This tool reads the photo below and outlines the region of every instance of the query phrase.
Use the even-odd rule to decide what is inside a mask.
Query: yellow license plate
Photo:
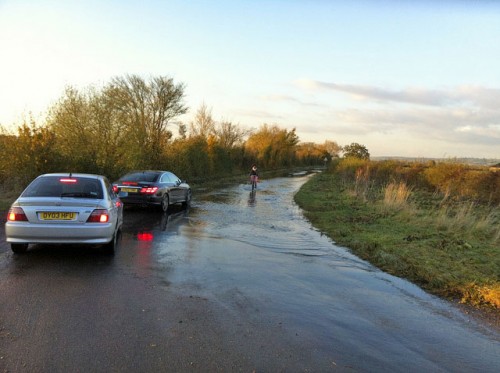
[[[122,192],[135,193],[139,190],[135,188],[121,188],[121,190]]]
[[[40,215],[40,219],[43,220],[73,220],[77,217],[75,212],[41,212]]]

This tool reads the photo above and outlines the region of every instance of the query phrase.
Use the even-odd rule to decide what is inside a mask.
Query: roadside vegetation
[[[409,279],[437,294],[450,297],[460,297],[464,302],[500,307],[500,216],[500,173],[458,163],[407,163],[391,161],[381,162],[370,161],[369,149],[357,143],[341,146],[334,141],[326,141],[321,144],[301,142],[295,131],[264,123],[255,129],[248,130],[231,121],[214,119],[210,109],[202,103],[188,124],[179,120],[189,109],[184,102],[184,85],[162,76],[144,79],[134,74],[115,78],[101,87],[90,87],[84,90],[68,87],[57,102],[50,107],[45,118],[35,120],[30,116],[10,130],[0,125],[0,211],[4,211],[33,178],[47,172],[79,172],[103,174],[113,181],[130,170],[143,169],[170,169],[194,187],[219,184],[223,181],[247,181],[251,164],[257,164],[261,175],[272,175],[280,171],[329,165],[328,171],[311,179],[295,197],[312,223],[339,243],[386,271]]]
[[[500,310],[500,173],[485,167],[475,167],[453,162],[422,162],[372,161],[354,156],[332,162],[327,172],[315,176],[302,187],[295,198],[309,220],[337,243],[348,248],[357,255],[389,273],[408,279],[435,294],[476,306],[484,306]]]
[[[47,109],[46,117],[41,119],[26,118],[23,122],[7,128],[0,126],[0,147],[2,154],[0,161],[0,209],[5,209],[34,177],[47,172],[81,172],[103,174],[113,181],[130,170],[143,169],[169,169],[193,185],[235,178],[246,181],[252,164],[256,163],[260,171],[269,170],[289,169],[296,167],[324,165],[326,160],[339,155],[342,147],[332,141],[326,141],[322,144],[300,142],[295,130],[284,129],[275,124],[262,124],[257,128],[248,130],[228,120],[216,120],[207,105],[203,104],[195,111],[191,121],[183,122],[179,119],[190,110],[184,103],[184,85],[168,77],[152,77],[148,80],[132,74],[122,77],[117,77],[101,87],[90,87],[86,89],[67,87],[59,100]]]

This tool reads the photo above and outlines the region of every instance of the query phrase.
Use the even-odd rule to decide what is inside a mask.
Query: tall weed
[[[476,221],[471,212],[473,209],[474,204],[473,203],[464,205],[459,206],[458,208],[453,206],[442,206],[438,212],[436,221],[438,228],[442,231],[465,232],[475,225]]]
[[[496,210],[492,210],[488,213],[484,208],[473,202],[468,203],[463,203],[459,205],[454,205],[442,206],[438,211],[436,219],[436,225],[441,231],[445,231],[458,233],[462,236],[466,237],[483,236],[489,238],[491,237],[492,243],[496,243],[500,242],[500,227],[498,213]]]
[[[365,165],[365,167],[361,167],[356,170],[355,175],[355,180],[354,189],[356,196],[361,197],[365,201],[367,200],[371,184],[370,175],[370,169],[369,165]]]
[[[408,199],[411,194],[412,188],[407,186],[403,181],[399,183],[389,183],[385,188],[384,193],[384,197],[383,202],[384,206],[392,209],[399,210],[407,206]]]

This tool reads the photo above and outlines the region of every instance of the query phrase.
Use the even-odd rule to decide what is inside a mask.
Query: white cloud
[[[300,79],[295,82],[295,86],[307,91],[334,91],[347,94],[357,99],[362,100],[384,103],[389,102],[413,104],[428,106],[446,106],[469,105],[487,109],[486,108],[499,110],[500,94],[500,89],[495,89],[469,85],[461,86],[451,89],[433,90],[416,87],[410,87],[400,90],[391,90],[386,88],[363,85],[340,84],[331,82],[324,82],[307,79]]]
[[[327,111],[322,114],[323,121],[328,120],[328,129],[338,134],[363,136],[384,134],[389,135],[399,134],[413,137],[417,141],[437,140],[454,144],[469,144],[477,146],[497,146],[500,153],[500,90],[478,86],[466,85],[450,89],[428,89],[411,87],[398,90],[392,90],[376,86],[341,84],[303,79],[295,82],[296,87],[307,94],[314,92],[319,97],[323,98],[331,93],[340,93],[346,96],[343,101],[335,100]],[[324,126],[316,126],[320,128],[324,130]],[[314,126],[310,128],[315,131]]]

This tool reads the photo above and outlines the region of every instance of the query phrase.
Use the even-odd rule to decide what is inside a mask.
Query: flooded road
[[[500,335],[467,318],[450,304],[429,295],[407,282],[384,273],[349,253],[312,228],[293,201],[293,195],[307,179],[303,178],[280,178],[263,181],[255,193],[250,193],[250,185],[240,185],[216,191],[196,194],[190,211],[175,209],[167,215],[139,210],[126,210],[121,246],[114,257],[107,257],[98,251],[77,247],[33,247],[26,255],[14,256],[4,241],[2,226],[0,245],[0,372],[45,371],[55,372],[80,371],[225,371],[262,372],[339,371],[372,372],[383,371],[406,372],[500,372]]]

